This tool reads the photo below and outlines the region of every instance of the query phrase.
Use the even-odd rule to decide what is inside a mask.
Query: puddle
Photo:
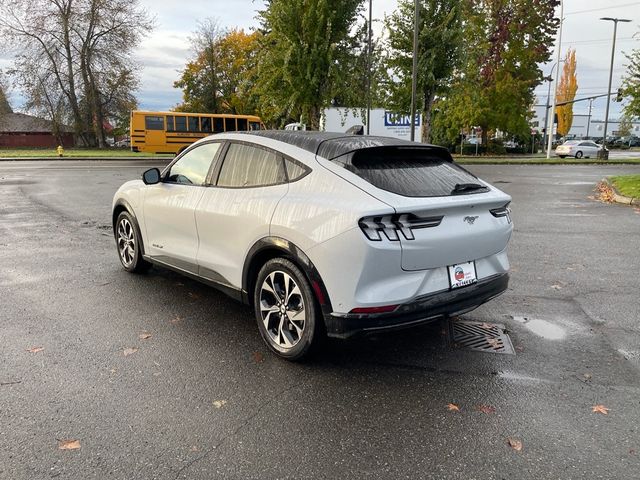
[[[539,319],[532,319],[522,316],[513,316],[512,318],[526,327],[531,332],[543,338],[550,340],[560,340],[566,337],[566,333],[565,329],[555,324],[545,320]]]

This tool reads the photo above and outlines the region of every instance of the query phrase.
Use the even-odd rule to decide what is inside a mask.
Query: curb
[[[611,189],[613,193],[613,200],[617,203],[628,205],[640,206],[640,198],[626,197],[628,196],[621,195],[615,187],[612,182],[610,182],[608,177],[602,178],[602,182],[608,185]]]

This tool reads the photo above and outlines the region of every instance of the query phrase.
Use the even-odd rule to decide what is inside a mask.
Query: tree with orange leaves
[[[576,54],[575,50],[569,49],[565,58],[562,75],[558,84],[556,92],[556,102],[560,103],[574,100],[578,87],[576,71]],[[557,131],[562,136],[566,136],[571,128],[573,120],[573,103],[568,104],[557,106],[558,124]]]

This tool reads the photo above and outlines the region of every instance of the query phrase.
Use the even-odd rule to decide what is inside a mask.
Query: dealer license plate
[[[453,265],[448,267],[450,283],[452,289],[468,286],[477,282],[477,277],[475,263],[475,261]]]

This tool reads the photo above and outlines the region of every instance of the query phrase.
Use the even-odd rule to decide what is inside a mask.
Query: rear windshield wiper
[[[451,192],[451,194],[455,194],[468,192],[478,190],[486,190],[487,188],[486,186],[475,183],[465,183],[461,184],[456,184],[454,188]]]

